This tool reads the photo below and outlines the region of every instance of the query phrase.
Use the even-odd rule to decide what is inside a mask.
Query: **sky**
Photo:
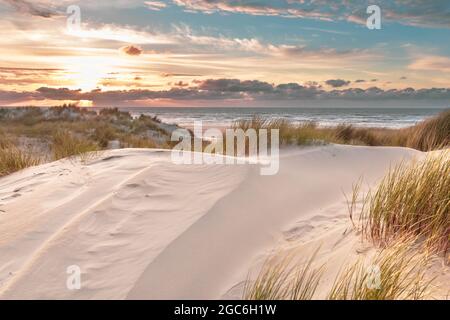
[[[80,106],[302,106],[310,105],[363,106],[450,106],[450,1],[446,0],[345,0],[341,1],[307,0],[156,0],[149,1],[117,0],[76,1],[70,0],[0,0],[0,106],[48,106],[74,103]],[[381,15],[381,29],[368,28],[367,21],[373,15],[366,11],[369,5],[378,5]]]

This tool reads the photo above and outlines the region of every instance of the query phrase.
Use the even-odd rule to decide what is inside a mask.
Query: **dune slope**
[[[354,237],[348,237],[349,222],[343,193],[349,193],[354,183],[363,176],[365,185],[374,185],[393,164],[416,157],[423,157],[422,153],[412,149],[338,146],[323,146],[282,151],[279,175],[261,177],[258,165],[174,165],[170,160],[170,153],[162,150],[127,149],[110,151],[85,164],[64,160],[29,169],[0,179],[0,298],[51,299],[196,299],[237,298],[248,270],[276,246],[305,245],[305,254],[320,242],[324,249],[318,259],[340,261],[357,246]],[[78,265],[82,271],[82,289],[67,290],[67,267]]]

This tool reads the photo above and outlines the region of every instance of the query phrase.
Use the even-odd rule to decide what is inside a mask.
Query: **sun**
[[[72,89],[80,89],[85,92],[90,91],[99,87],[101,80],[108,76],[108,73],[115,69],[116,62],[113,60],[100,57],[78,57],[71,59],[65,63],[66,76],[65,77],[72,85]]]

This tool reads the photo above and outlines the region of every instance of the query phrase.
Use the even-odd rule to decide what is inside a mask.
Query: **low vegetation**
[[[408,147],[423,151],[429,151],[444,148],[450,146],[450,110],[447,110],[434,117],[419,123],[412,127],[400,129],[372,128],[368,128],[356,127],[344,124],[334,127],[321,127],[313,122],[307,122],[297,125],[283,119],[267,120],[256,117],[250,120],[244,120],[238,121],[234,124],[234,128],[240,128],[244,130],[251,128],[258,130],[263,129],[279,129],[280,139],[280,144],[294,144],[303,145],[323,143],[332,143],[356,145],[379,146],[397,146]]]
[[[322,293],[317,291],[319,284],[323,285],[322,281],[326,264],[314,268],[315,253],[305,265],[292,264],[292,259],[288,258],[272,257],[263,266],[256,280],[252,281],[248,279],[244,288],[243,299],[252,300],[306,300],[317,299],[340,300],[416,300],[433,298],[433,284],[434,278],[427,276],[427,272],[429,264],[429,256],[414,245],[414,241],[405,238],[388,248],[380,250],[372,256],[364,260],[360,259],[348,264],[343,270],[338,273],[332,285],[328,287],[324,284]]]
[[[359,260],[346,267],[337,277],[328,295],[328,299],[333,300],[417,300],[432,297],[431,286],[433,279],[427,278],[426,273],[428,265],[428,258],[426,254],[418,252],[411,241],[403,239],[387,249],[382,250],[367,262]]]
[[[364,204],[360,216],[363,235],[377,244],[384,246],[388,245],[398,237],[411,234],[419,237],[425,241],[428,248],[435,252],[447,255],[450,247],[450,151],[441,151],[437,154],[431,154],[426,160],[407,165],[401,164],[391,169],[375,191],[364,197]]]
[[[292,257],[281,257],[274,256],[267,260],[255,281],[251,281],[247,279],[243,298],[247,300],[311,300],[317,288],[323,272],[323,267],[311,268],[316,254],[314,254],[309,260],[299,267],[298,263],[292,263]]]
[[[60,107],[46,108],[27,107],[23,108],[0,108],[0,148],[3,161],[0,165],[3,169],[1,176],[41,162],[55,160],[67,157],[80,156],[89,152],[111,148],[170,148],[172,144],[168,133],[158,118],[143,115],[134,119],[130,113],[121,111],[116,108],[110,109],[103,109],[98,112],[70,105],[64,105]],[[256,117],[251,120],[236,121],[234,128],[249,129],[280,129],[280,141],[281,145],[296,144],[301,145],[331,143],[377,146],[403,146],[425,151],[448,147],[450,143],[450,109],[439,115],[409,128],[397,129],[359,128],[347,125],[342,125],[335,127],[321,127],[311,121],[296,126],[283,119],[266,120]],[[20,141],[14,148],[2,145],[9,139]],[[32,141],[40,147],[30,149],[25,141]],[[204,141],[204,147],[209,144]]]
[[[9,174],[22,169],[39,164],[41,160],[33,155],[22,150],[15,146],[14,142],[3,134],[0,138],[0,176],[8,175]]]
[[[92,142],[86,140],[82,138],[78,138],[68,131],[58,131],[53,135],[52,140],[51,149],[52,147],[53,158],[56,160],[77,156],[83,157],[92,152],[99,150],[99,146]]]
[[[64,105],[60,107],[44,108],[29,107],[21,108],[6,108],[0,109],[0,176],[5,175],[42,162],[56,160],[69,157],[76,157],[85,159],[97,151],[113,147],[128,148],[168,148],[170,137],[158,118],[142,115],[137,118],[133,118],[130,113],[121,111],[116,108],[110,109],[103,109],[98,112],[70,105]],[[30,148],[29,145],[39,145],[35,148]]]

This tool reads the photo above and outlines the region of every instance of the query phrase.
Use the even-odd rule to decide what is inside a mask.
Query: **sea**
[[[129,111],[134,116],[138,116],[141,114],[156,116],[165,123],[174,124],[184,127],[192,127],[196,121],[202,121],[203,126],[208,127],[227,127],[240,120],[247,119],[251,119],[256,116],[265,119],[285,119],[295,124],[311,121],[316,123],[320,126],[336,126],[340,124],[349,124],[360,127],[399,128],[411,126],[429,117],[431,117],[445,110],[445,108],[437,108],[433,107],[421,108],[330,108],[323,108],[319,107],[311,108],[279,107],[185,107],[129,107],[120,109]]]

